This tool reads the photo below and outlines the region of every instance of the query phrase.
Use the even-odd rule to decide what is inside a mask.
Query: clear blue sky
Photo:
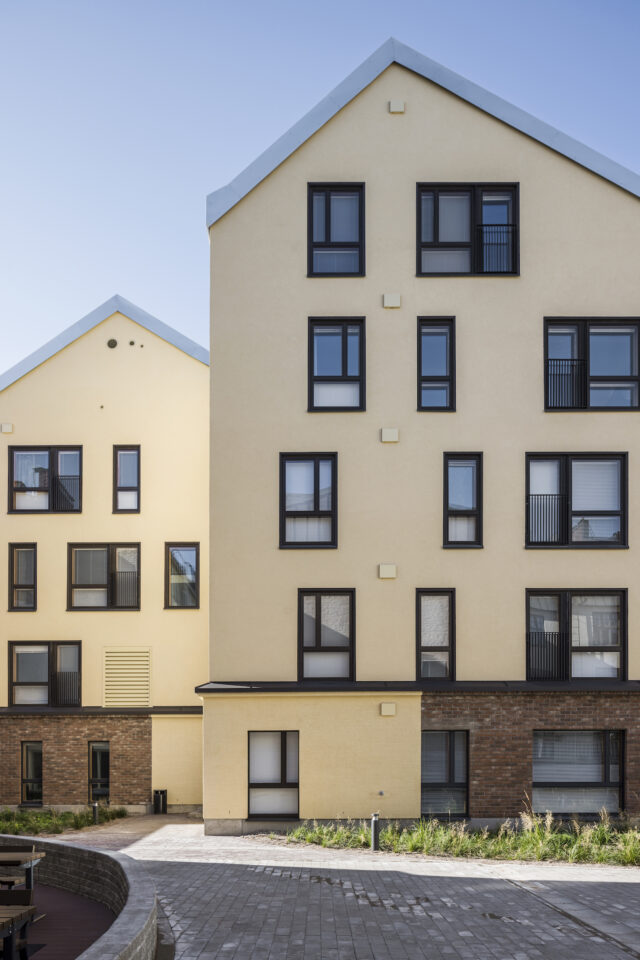
[[[205,227],[205,195],[227,182],[389,37],[393,36],[636,171],[640,170],[640,1],[631,0],[322,0],[61,0],[0,0],[0,371],[8,367],[116,292],[202,343],[208,344],[208,245]]]

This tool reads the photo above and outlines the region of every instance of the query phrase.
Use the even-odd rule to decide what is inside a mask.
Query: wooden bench
[[[32,905],[16,903],[11,904],[0,904],[0,938],[3,950],[2,955],[3,960],[16,960],[16,956],[21,960],[28,960],[27,945],[27,928],[35,913],[36,908]],[[15,896],[29,896],[29,891],[9,891]]]
[[[20,875],[8,873],[2,873],[0,867],[0,893],[2,887],[7,886],[10,890],[16,885],[24,884],[25,880],[24,874]],[[0,847],[1,852],[11,853],[22,852],[28,852],[28,849],[23,846],[11,845]],[[31,848],[31,852],[35,852],[35,845]]]

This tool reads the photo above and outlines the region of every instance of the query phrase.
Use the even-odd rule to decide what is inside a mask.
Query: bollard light
[[[371,851],[379,851],[379,813],[372,813],[371,818]]]
[[[93,809],[93,818],[94,824],[99,825],[99,807],[98,802],[93,802],[91,805]]]

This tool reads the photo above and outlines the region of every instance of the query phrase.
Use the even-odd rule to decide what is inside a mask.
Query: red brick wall
[[[446,730],[463,729],[469,731],[469,816],[474,817],[514,817],[525,808],[526,794],[531,797],[533,731],[537,729],[619,729],[625,731],[625,808],[631,816],[640,816],[640,695],[632,692],[501,692],[489,693],[461,691],[448,693],[435,692],[422,694],[422,728]]]
[[[110,799],[112,804],[127,804],[148,803],[151,798],[151,720],[150,716],[85,715],[0,715],[0,804],[16,804],[20,802],[21,776],[21,740],[43,741],[43,804],[86,804],[88,800],[88,741],[105,740],[110,742]]]

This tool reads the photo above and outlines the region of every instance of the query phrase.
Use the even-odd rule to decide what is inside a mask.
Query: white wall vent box
[[[388,105],[389,113],[394,114],[401,114],[405,112],[405,102],[401,100],[394,99],[389,101]]]
[[[383,296],[383,307],[387,309],[391,309],[400,308],[401,304],[401,295],[398,293],[384,293]]]
[[[394,563],[379,563],[379,579],[393,579],[397,577],[397,565]]]
[[[380,439],[382,443],[397,443],[399,440],[399,432],[398,428],[381,428],[380,435]]]
[[[396,702],[380,702],[380,715],[384,717],[391,717],[396,716]]]
[[[11,423],[2,423],[0,427],[1,432],[4,433],[12,433],[13,431],[13,424]]]

